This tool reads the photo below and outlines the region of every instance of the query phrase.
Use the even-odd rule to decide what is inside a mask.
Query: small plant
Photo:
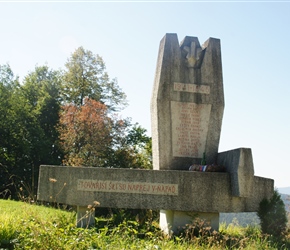
[[[206,154],[204,151],[203,156],[203,157],[201,161],[201,165],[206,165],[207,164],[206,161]]]
[[[199,218],[195,218],[197,219],[194,219],[193,223],[189,224],[186,225],[184,230],[182,234],[185,239],[189,239],[190,240],[198,238],[196,237],[204,238],[209,236],[210,234],[211,236],[212,229],[209,223],[209,222],[206,221]]]
[[[287,217],[284,203],[279,194],[277,190],[275,190],[273,195],[270,200],[266,199],[264,199],[260,202],[259,209],[257,214],[260,219],[261,223],[261,229],[263,233],[272,235],[276,237],[280,237],[281,236],[286,232],[287,226]]]

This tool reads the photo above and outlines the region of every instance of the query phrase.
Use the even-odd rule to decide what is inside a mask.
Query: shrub
[[[275,190],[273,195],[270,200],[266,199],[264,199],[260,202],[259,209],[257,213],[258,217],[260,218],[261,224],[261,229],[263,233],[272,235],[276,237],[280,237],[281,236],[286,232],[287,224],[287,217],[284,203],[280,195],[277,190]]]

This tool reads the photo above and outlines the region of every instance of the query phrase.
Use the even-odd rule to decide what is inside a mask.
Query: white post
[[[171,235],[180,231],[183,230],[186,225],[194,223],[194,220],[199,218],[200,219],[205,221],[211,228],[211,230],[215,230],[218,231],[219,229],[219,213],[215,213],[187,212],[181,211],[165,210],[161,210],[160,213],[160,227],[163,232],[168,235]]]
[[[94,210],[90,210],[88,207],[82,206],[77,206],[77,216],[76,221],[77,227],[86,228],[93,227],[95,224],[95,215]]]

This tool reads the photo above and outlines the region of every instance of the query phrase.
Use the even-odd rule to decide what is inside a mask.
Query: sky
[[[133,122],[138,122],[151,137],[150,102],[160,41],[166,33],[177,33],[180,42],[186,36],[197,36],[202,45],[209,37],[219,38],[221,43],[225,105],[219,149],[220,152],[242,147],[251,148],[254,162],[255,175],[275,179],[275,187],[290,186],[290,65],[290,1],[136,1],[0,1],[0,65],[9,63],[13,71],[21,79],[38,66],[47,65],[53,69],[64,69],[64,64],[79,45],[101,56],[105,62],[107,71],[111,78],[116,78],[120,87],[126,93],[129,105],[122,113],[123,117],[131,117]]]

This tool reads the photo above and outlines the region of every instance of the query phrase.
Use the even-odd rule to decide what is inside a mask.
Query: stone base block
[[[196,211],[211,213],[221,212],[225,213],[232,212],[258,212],[259,204],[263,198],[271,198],[274,188],[274,181],[270,179],[254,176],[246,178],[243,174],[248,168],[242,168],[241,172],[237,170],[232,172],[238,176],[239,192],[233,197],[232,187],[238,186],[233,184],[232,173],[181,171],[169,170],[163,171],[136,169],[119,169],[88,167],[40,166],[38,193],[38,200],[54,202],[76,206],[87,206],[95,201],[99,202],[101,207],[143,209],[185,211],[191,212]],[[250,182],[246,181],[251,178],[254,179],[253,188],[249,189]],[[239,157],[237,162],[241,162],[241,157]],[[57,180],[51,183],[50,179]],[[240,151],[242,150],[237,150],[237,156]],[[227,153],[225,156],[234,154]],[[229,164],[225,166],[233,166]]]
[[[94,227],[95,223],[95,215],[93,211],[89,211],[88,207],[82,206],[77,206],[77,216],[76,221],[77,227],[85,228]]]
[[[224,152],[218,153],[217,163],[226,167],[228,173],[230,173],[231,185],[231,192],[233,196],[240,197],[251,197],[253,193],[253,189],[255,188],[254,181],[254,169],[252,153],[250,148],[240,148],[231,150]]]
[[[194,220],[198,218],[204,220],[209,223],[209,227],[210,225],[213,231],[214,230],[218,231],[219,229],[219,213],[206,213],[198,212],[200,213],[192,212],[177,211],[169,210],[160,210],[160,227],[163,232],[168,235],[176,234],[177,233],[182,230],[188,224],[190,224],[194,222]]]

